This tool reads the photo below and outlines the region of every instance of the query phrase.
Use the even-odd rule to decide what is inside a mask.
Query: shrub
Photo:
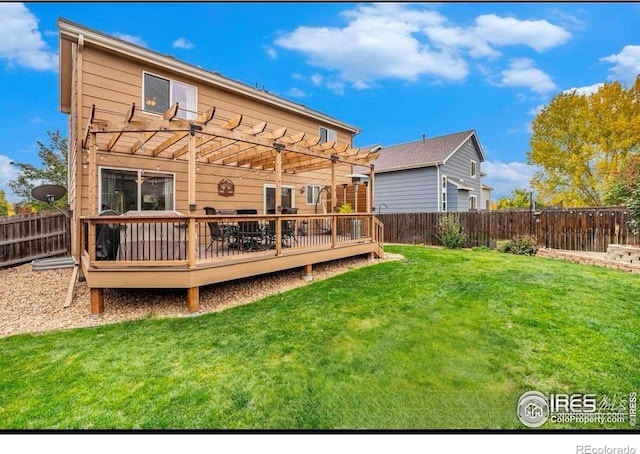
[[[350,203],[344,203],[338,208],[338,212],[341,213],[353,213],[354,211]]]
[[[498,240],[496,243],[496,249],[500,252],[507,253],[505,252],[510,252],[510,250],[511,240]]]
[[[517,235],[508,241],[499,241],[498,244],[497,249],[501,252],[523,255],[535,255],[538,249],[537,238],[533,235],[524,234],[526,235]]]
[[[437,229],[437,237],[445,247],[453,249],[456,248],[460,248],[464,246],[467,240],[467,236],[465,231],[460,222],[460,219],[458,215],[453,213],[447,213],[439,219]]]

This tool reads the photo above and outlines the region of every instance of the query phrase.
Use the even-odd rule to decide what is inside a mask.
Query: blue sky
[[[482,164],[486,184],[494,187],[494,198],[509,194],[513,188],[526,188],[534,168],[525,164],[533,118],[557,93],[574,88],[588,93],[604,82],[619,81],[629,88],[640,71],[640,3],[178,3],[177,3],[0,3],[0,81],[3,87],[0,114],[0,190],[6,190],[8,201],[17,201],[5,183],[16,175],[10,161],[38,163],[36,140],[47,141],[46,131],[60,129],[66,135],[67,117],[59,112],[57,17],[62,17],[177,58],[314,108],[363,129],[355,139],[356,147],[376,143],[391,145],[475,128],[488,160]]]

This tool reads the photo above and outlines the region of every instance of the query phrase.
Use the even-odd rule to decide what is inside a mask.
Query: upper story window
[[[335,130],[328,129],[320,126],[319,131],[320,139],[320,143],[325,143],[335,141],[333,142],[337,141],[337,134]]]
[[[197,103],[197,94],[196,87],[147,73],[143,74],[143,107],[144,111],[158,114],[163,114],[172,105],[177,102],[180,106],[176,117],[191,120],[196,119]]]
[[[473,160],[471,160],[470,163],[470,176],[474,178],[476,177],[477,173],[477,162]]]

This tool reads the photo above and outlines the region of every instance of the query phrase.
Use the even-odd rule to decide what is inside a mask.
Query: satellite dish
[[[65,187],[58,185],[48,184],[35,187],[32,189],[31,193],[34,198],[40,201],[52,204],[56,201],[60,199],[65,195],[66,191]]]

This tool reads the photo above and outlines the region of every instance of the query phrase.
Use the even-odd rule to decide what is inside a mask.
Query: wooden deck
[[[371,214],[279,215],[188,216],[177,214],[139,213],[131,216],[104,216],[83,218],[81,267],[91,293],[91,313],[104,312],[104,288],[187,288],[187,307],[192,313],[199,310],[198,292],[200,286],[304,266],[306,273],[310,273],[312,264],[365,254],[381,257],[383,253],[383,225]]]

